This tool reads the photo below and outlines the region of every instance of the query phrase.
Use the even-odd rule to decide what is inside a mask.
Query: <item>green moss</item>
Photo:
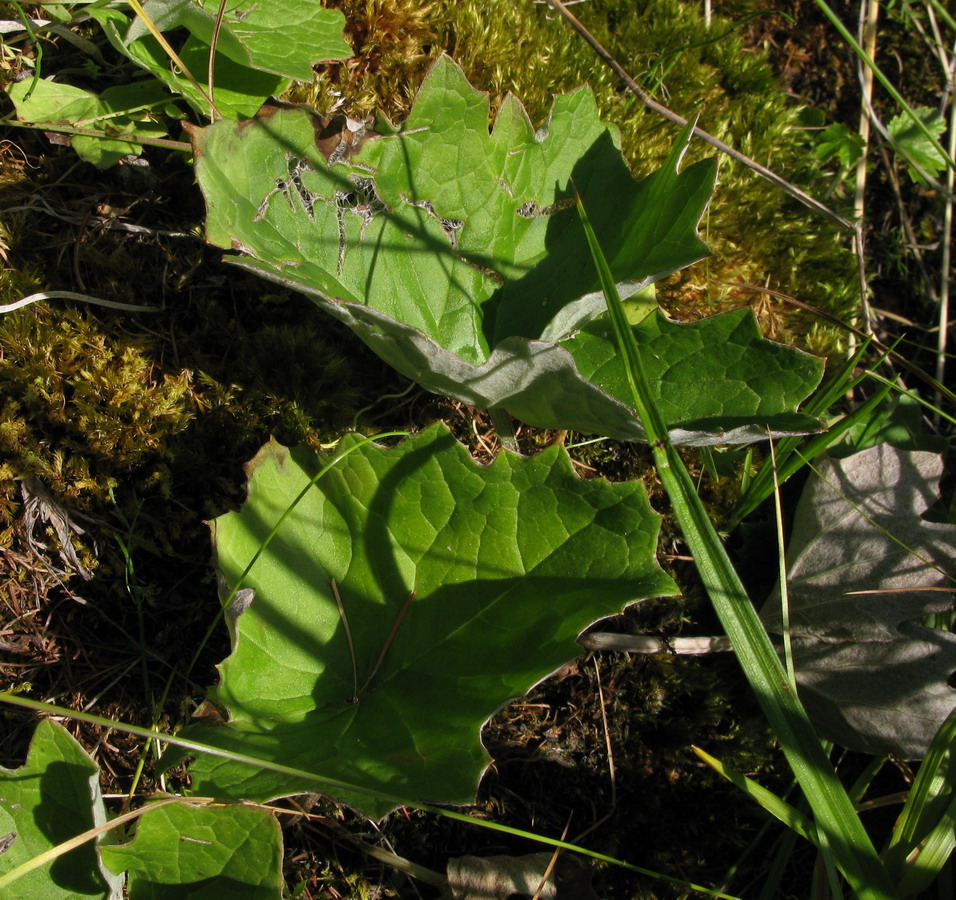
[[[134,342],[110,340],[94,317],[69,309],[56,313],[36,305],[4,316],[0,323],[0,391],[4,398],[0,438],[0,451],[7,460],[3,473],[7,477],[40,476],[56,493],[94,492],[101,500],[119,476],[142,468],[145,460],[160,451],[169,437],[185,429],[192,415],[186,403],[189,390],[189,374],[159,375],[152,360]],[[163,477],[160,469],[146,475],[147,480]]]

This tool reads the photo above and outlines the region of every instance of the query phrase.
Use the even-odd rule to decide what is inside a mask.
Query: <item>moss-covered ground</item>
[[[441,417],[484,459],[497,441],[484,414],[423,393],[396,375],[347,332],[304,299],[230,268],[202,240],[203,204],[186,159],[174,152],[147,147],[145,162],[99,172],[39,132],[6,127],[0,150],[0,305],[39,291],[68,290],[157,309],[152,313],[122,313],[64,300],[49,300],[0,316],[0,682],[3,687],[130,722],[173,729],[187,721],[229,648],[224,628],[202,643],[218,608],[206,521],[238,505],[244,490],[243,464],[271,434],[284,443],[329,444],[348,429],[420,428]],[[718,886],[749,848],[730,890],[755,898],[781,835],[762,813],[695,759],[694,743],[776,788],[787,789],[772,738],[732,658],[639,657],[601,654],[584,657],[493,718],[483,735],[493,763],[481,785],[477,808],[499,822],[573,840],[677,878]],[[752,0],[734,0],[707,26],[699,5],[669,0],[592,0],[573,9],[650,94],[716,135],[847,214],[849,198],[812,154],[813,134],[802,129],[804,105],[851,123],[858,103],[849,56],[809,2],[795,3],[791,22]],[[429,62],[448,51],[496,105],[512,90],[540,124],[556,94],[590,82],[604,118],[620,126],[623,150],[638,175],[661,162],[675,131],[649,112],[545,5],[524,0],[331,0],[345,15],[354,58],[318,68],[314,85],[297,87],[287,99],[360,117],[375,107],[402,119]],[[835,358],[846,346],[843,334],[734,283],[763,284],[848,320],[859,306],[857,271],[847,236],[739,165],[721,160],[718,190],[700,229],[714,256],[660,286],[659,301],[675,318],[690,319],[742,303],[753,305],[767,335]],[[287,883],[301,898],[433,896],[354,846],[356,836],[438,871],[450,855],[532,852],[525,843],[403,810],[376,827],[321,801],[315,818],[285,818]],[[869,242],[875,303],[918,321],[930,311],[894,239],[891,198],[878,172],[872,181],[877,222]],[[666,526],[660,551],[685,589],[683,599],[648,603],[628,612],[620,627],[667,636],[710,633],[717,628],[672,526]],[[150,759],[136,781],[143,745],[130,737],[70,726],[99,762],[111,794],[156,787]],[[119,59],[91,27],[80,35],[96,42],[110,66],[95,73],[82,46],[55,38],[45,44],[44,74],[59,71],[81,86],[100,89],[124,78]],[[660,511],[667,509],[643,450],[607,442],[572,450],[583,474],[644,478]],[[759,516],[733,539],[747,578],[757,593],[773,580],[769,530]],[[595,869],[595,895],[608,898],[676,896],[679,889],[618,869]],[[0,765],[17,765],[32,731],[32,717],[0,707]],[[887,24],[918,103],[934,90],[904,25]],[[813,856],[807,848],[795,851],[780,895],[804,896]],[[938,226],[939,199],[916,190],[912,214],[927,234]],[[702,477],[702,488],[719,521],[733,487]],[[23,510],[28,496],[43,497],[49,518],[28,525]],[[199,661],[186,678],[174,679],[164,708],[155,706],[170,672],[184,672],[198,650]],[[518,436],[526,453],[556,438],[524,429]],[[2,70],[15,75],[15,54],[7,53]]]

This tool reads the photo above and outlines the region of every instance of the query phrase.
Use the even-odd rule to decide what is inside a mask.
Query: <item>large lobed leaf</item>
[[[398,127],[380,118],[373,131],[351,122],[345,130],[302,109],[265,109],[257,119],[239,124],[222,122],[192,132],[198,178],[208,205],[207,237],[213,244],[242,251],[241,265],[302,291],[350,327],[384,359],[428,389],[483,407],[503,407],[533,425],[571,428],[626,439],[641,439],[644,431],[630,407],[615,394],[614,376],[591,364],[594,348],[580,329],[604,311],[604,302],[572,199],[575,187],[580,193],[625,296],[707,255],[695,229],[713,189],[714,163],[706,160],[679,171],[685,145],[680,142],[662,168],[635,182],[621,156],[614,130],[600,121],[592,93],[586,87],[556,99],[547,127],[536,132],[518,100],[507,97],[490,132],[488,97],[472,89],[455,63],[443,56],[427,75],[410,116]],[[720,347],[724,329],[708,321],[672,330],[673,355],[661,359],[660,376],[676,396],[689,355],[696,357],[697,375],[684,400],[697,404],[689,416],[678,401],[672,423],[677,439],[700,443],[756,439],[768,426],[775,431],[812,430],[820,423],[793,413],[820,378],[821,364],[787,348],[761,341],[755,330],[731,367]],[[731,368],[765,369],[766,409],[755,419],[752,397],[743,397]]]
[[[241,585],[256,594],[235,625],[233,654],[222,664],[218,698],[231,715],[228,727],[195,727],[187,732],[197,739],[386,794],[423,801],[470,802],[487,757],[478,735],[484,720],[580,652],[574,638],[590,623],[641,597],[674,592],[674,584],[659,568],[653,555],[659,523],[639,483],[617,484],[577,478],[563,450],[551,449],[530,460],[504,453],[489,468],[478,467],[444,427],[439,425],[391,450],[347,439],[351,454],[325,473],[284,520],[270,543],[266,538],[318,469],[313,452],[268,444],[250,465],[249,498],[241,510],[215,520],[214,537],[219,566],[231,591],[260,548],[267,544]],[[196,793],[263,799],[313,789],[315,784],[202,756],[189,768]],[[335,795],[372,815],[384,814],[391,805],[339,789]],[[335,600],[334,579],[343,609]]]
[[[803,700],[821,731],[843,746],[865,752],[921,759],[937,730],[956,704],[952,679],[956,670],[956,634],[922,625],[920,618],[953,609],[953,573],[956,560],[956,527],[923,520],[922,515],[937,499],[943,459],[934,453],[901,451],[882,444],[842,460],[822,460],[800,499],[787,554],[789,600],[794,663]],[[780,630],[779,600],[772,598],[763,611],[769,628]]]

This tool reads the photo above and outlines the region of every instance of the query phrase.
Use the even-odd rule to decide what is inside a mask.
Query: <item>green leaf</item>
[[[914,181],[923,185],[927,182],[912,165],[911,161],[916,163],[931,176],[935,178],[947,167],[946,159],[913,120],[910,116],[902,114],[893,118],[887,127],[896,147],[904,156],[908,164],[907,169]],[[914,112],[929,133],[938,140],[946,130],[946,122],[936,109],[925,107],[916,107]]]
[[[119,137],[160,137],[166,134],[165,126],[149,119],[149,108],[160,106],[166,100],[161,86],[153,82],[135,84],[106,90],[99,96],[71,85],[41,80],[31,88],[31,82],[26,80],[9,86],[8,93],[21,120],[36,123],[62,123],[70,126],[105,132],[112,137],[101,138],[82,134],[72,136],[71,145],[80,158],[101,168],[107,168],[126,156],[141,154],[142,145]]]
[[[819,419],[791,411],[814,389],[821,377],[822,361],[798,350],[762,339],[751,311],[742,308],[692,323],[677,324],[658,312],[632,328],[657,405],[675,443],[712,443],[715,437],[722,443],[742,443],[762,439],[766,434],[803,433],[820,429]],[[581,375],[623,403],[629,403],[630,389],[609,319],[601,318],[583,328],[572,340],[559,343],[573,354]]]
[[[349,58],[353,51],[341,34],[346,20],[340,11],[324,9],[318,0],[241,0],[227,4],[218,37],[217,52],[239,65],[302,81],[312,80],[312,63]],[[182,26],[207,47],[211,46],[216,13],[219,7],[219,0],[202,0],[201,5],[191,0],[145,0],[144,9],[161,32],[169,32]],[[126,34],[127,45],[142,38],[148,33],[144,23],[136,18]]]
[[[835,123],[828,126],[820,136],[818,144],[814,149],[814,155],[822,162],[827,162],[834,158],[838,159],[842,169],[848,169],[858,161],[866,144],[857,132],[851,132],[843,123]]]
[[[312,452],[268,444],[250,465],[249,497],[241,511],[218,518],[213,525],[217,559],[229,590],[252,588],[256,596],[235,623],[233,654],[222,664],[218,698],[231,714],[228,727],[189,727],[187,736],[393,795],[445,803],[469,803],[488,759],[478,737],[486,718],[579,653],[575,638],[589,623],[643,597],[673,593],[675,585],[656,565],[654,553],[659,522],[638,482],[615,484],[577,478],[564,451],[552,448],[532,459],[503,454],[489,467],[478,467],[444,427],[437,426],[389,451],[368,443],[325,472],[268,542],[270,531],[314,475],[320,462]],[[313,789],[314,785],[210,757],[199,757],[190,769],[194,792],[262,799]],[[338,797],[371,815],[383,815],[390,807],[361,795],[337,793]],[[239,578],[265,543],[266,547],[240,585]],[[343,616],[334,597],[333,578],[342,603]]]
[[[56,846],[106,821],[106,813],[99,790],[97,766],[63,727],[45,718],[37,726],[25,765],[13,771],[0,767],[0,837],[10,841],[9,847],[0,854],[0,893],[6,897],[40,897],[50,900],[87,897],[119,899],[122,895],[121,882],[99,867],[94,842],[89,842],[24,875],[7,886],[3,879],[15,869]]]
[[[482,407],[503,407],[530,423],[641,440],[644,431],[630,408],[581,375],[576,366],[573,334],[604,309],[580,224],[571,207],[571,178],[586,199],[625,297],[707,254],[695,228],[713,188],[712,160],[678,171],[685,144],[681,141],[661,169],[634,182],[618,150],[615,132],[599,120],[592,94],[586,88],[556,99],[547,129],[535,132],[518,100],[507,99],[489,133],[487,97],[472,89],[455,63],[442,57],[427,76],[409,118],[399,127],[380,119],[375,131],[339,132],[304,110],[270,110],[242,126],[224,122],[192,132],[198,175],[208,206],[207,235],[212,243],[241,250],[248,258],[240,262],[258,273],[297,288],[348,325],[385,360],[427,388]],[[721,404],[709,416],[746,416]],[[723,433],[698,438],[710,442],[728,439]]]
[[[226,57],[217,59],[214,96],[217,109],[222,115],[231,118],[242,118],[254,115],[268,97],[280,94],[290,85],[290,79],[242,65]],[[168,90],[183,97],[202,115],[209,115],[209,101],[186,79],[172,70],[166,53],[152,35],[147,35],[127,46],[128,55],[166,86]],[[208,95],[208,68],[209,46],[189,35],[179,51],[180,59]]]
[[[312,79],[312,64],[323,60],[348,58],[353,53],[341,34],[345,19],[341,12],[323,9],[318,0],[243,0],[228,6],[218,38],[214,83],[216,107],[226,117],[239,118],[253,116],[267,98],[281,94],[293,79],[308,80]],[[166,53],[141,21],[116,9],[91,9],[90,14],[103,28],[112,45],[155,76],[174,93],[181,95],[200,113],[209,114],[208,102],[186,78],[173,71]],[[208,0],[201,6],[191,0],[153,0],[143,5],[161,32],[185,28],[190,34],[178,52],[181,60],[200,85],[208,92],[208,63],[218,1]],[[297,22],[297,29],[289,30],[289,22]]]
[[[198,807],[178,802],[153,809],[147,807],[138,822],[134,839],[124,844],[100,847],[104,862],[116,873],[128,872],[128,900],[179,900],[184,897],[214,900],[224,897],[242,897],[251,900],[280,900],[283,891],[282,868],[282,836],[274,815],[264,810],[240,806]]]

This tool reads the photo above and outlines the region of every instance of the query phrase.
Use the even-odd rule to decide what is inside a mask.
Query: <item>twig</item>
[[[390,632],[384,643],[378,659],[369,674],[365,682],[362,686],[357,695],[357,700],[361,700],[367,692],[371,683],[383,664],[385,659],[412,601],[417,593],[413,590],[408,596],[395,619]]]
[[[549,881],[562,851],[562,847],[556,847],[532,897],[532,900],[539,900],[542,896],[543,892]],[[566,840],[570,825],[573,812],[569,815],[560,839],[562,841]]]
[[[132,134],[124,134],[112,135],[105,132],[93,129],[78,128],[60,123],[43,122],[37,123],[16,121],[8,117],[0,118],[0,125],[13,128],[21,128],[59,134],[89,136],[104,139],[117,140],[132,144],[151,146],[178,151],[187,152],[191,151],[191,145],[185,142]]]
[[[358,683],[357,665],[350,625],[339,592],[336,580],[332,577],[331,582],[332,592],[337,605],[339,614],[346,637],[350,655],[353,675],[353,698],[357,698],[359,694]]]
[[[865,194],[870,132],[870,122],[868,107],[872,98],[873,86],[873,73],[859,59],[857,63],[865,101],[860,110],[859,133],[863,145],[860,157],[857,161],[854,203],[854,219],[859,222],[863,220],[865,211]],[[879,6],[878,0],[866,0],[866,8],[861,2],[860,19],[860,38],[867,51],[871,56],[875,55]]]
[[[724,652],[731,651],[732,647],[728,638],[724,636],[704,637],[674,638],[667,640],[647,635],[641,635],[595,632],[581,637],[578,642],[588,649],[649,655],[660,654],[687,655],[702,655],[714,652]]]
[[[862,230],[865,214],[865,192],[868,168],[868,155],[870,139],[870,111],[873,86],[873,75],[871,70],[858,61],[863,92],[863,104],[860,111],[859,134],[863,144],[861,155],[857,162],[854,201],[854,220],[860,230],[858,253],[862,260],[864,251]],[[866,4],[865,11],[861,0],[860,23],[860,37],[872,57],[875,53],[879,7],[878,0],[865,0]],[[870,332],[871,328],[868,292],[864,274],[861,281],[861,303],[863,311],[864,331]],[[855,351],[855,341],[851,335],[849,350],[851,354]]]
[[[611,791],[611,811],[616,810],[616,774],[613,751],[604,697],[599,666],[597,657],[593,659],[596,675],[599,701],[608,759],[608,766]]]

